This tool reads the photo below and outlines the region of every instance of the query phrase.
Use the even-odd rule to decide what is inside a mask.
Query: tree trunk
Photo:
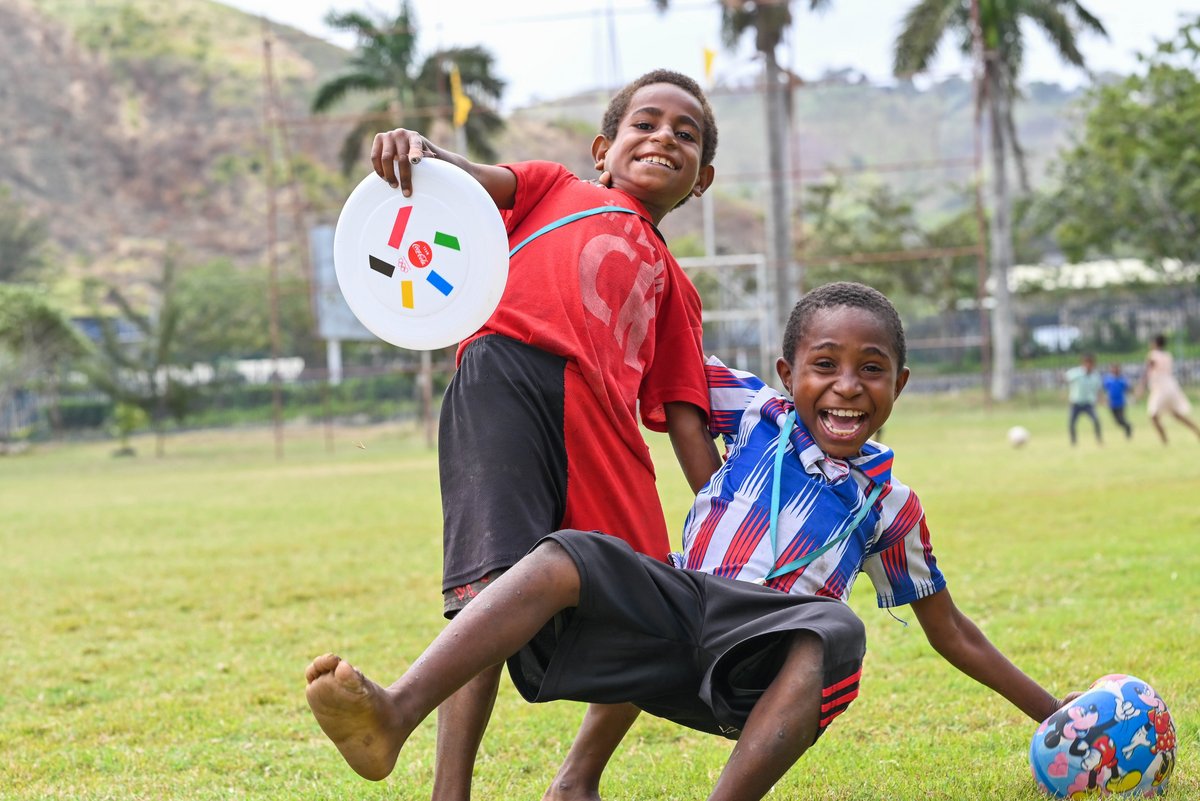
[[[988,72],[989,89],[988,110],[991,126],[990,149],[992,161],[993,207],[990,227],[991,249],[991,272],[995,305],[992,316],[993,372],[991,386],[993,399],[1000,401],[1007,400],[1012,396],[1014,372],[1014,315],[1007,277],[1013,261],[1011,210],[1011,199],[1006,170],[1006,110],[1009,98],[997,70],[991,68]]]
[[[789,90],[781,82],[781,72],[773,50],[761,51],[764,59],[764,95],[767,139],[769,198],[766,223],[767,237],[768,280],[773,282],[771,287],[773,332],[773,341],[762,345],[766,352],[777,351],[791,309],[799,298],[798,278],[793,264],[790,198],[790,168],[788,128],[784,92]]]

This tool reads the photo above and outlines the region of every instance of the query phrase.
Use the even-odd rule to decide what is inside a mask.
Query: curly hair
[[[880,292],[863,284],[852,282],[835,282],[818,287],[807,294],[794,306],[787,323],[783,339],[783,357],[789,364],[793,361],[797,344],[804,335],[815,313],[822,310],[846,307],[862,309],[876,317],[888,330],[898,362],[897,367],[904,367],[907,359],[905,333],[899,315],[892,303]]]
[[[610,100],[602,119],[601,132],[608,140],[615,139],[620,122],[628,111],[633,95],[641,88],[655,84],[670,84],[678,87],[691,95],[699,102],[702,112],[701,166],[710,165],[715,155],[718,139],[718,130],[714,115],[705,94],[697,82],[687,76],[677,72],[665,69],[659,69],[647,73],[631,82],[622,89]]]

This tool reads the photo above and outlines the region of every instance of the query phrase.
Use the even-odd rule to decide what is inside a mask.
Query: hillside
[[[30,209],[44,216],[65,262],[85,270],[101,270],[171,242],[195,258],[227,257],[244,264],[262,262],[267,215],[262,30],[259,19],[207,0],[0,0],[0,183]],[[909,85],[883,88],[860,84],[849,73],[797,88],[793,97],[802,180],[823,180],[833,173],[890,183],[919,194],[930,213],[961,201],[954,191],[969,181],[972,142],[970,86],[961,80],[948,80],[923,91]],[[288,145],[304,177],[298,193],[278,188],[280,237],[303,245],[295,225],[333,221],[350,187],[363,172],[346,179],[335,170],[337,150],[349,122],[345,115],[312,118],[306,109],[316,87],[343,67],[347,52],[291,28],[275,27],[272,51]],[[766,181],[761,102],[752,85],[716,87],[711,95],[722,133],[717,165],[717,241],[724,253],[762,248],[761,194]],[[598,92],[518,110],[497,145],[503,159],[542,158],[561,161],[585,176],[592,173],[587,151],[608,94]],[[1031,159],[1035,182],[1068,133],[1074,95],[1051,85],[1035,85],[1017,109],[1020,133]],[[693,202],[666,218],[663,233],[692,252],[700,241],[701,207]]]
[[[263,199],[262,73],[263,51],[259,20],[208,0],[38,0],[0,0],[0,182],[28,207],[46,217],[55,240],[68,257],[103,260],[144,240],[173,241],[190,251],[244,258],[260,255]],[[292,29],[277,29],[273,50],[283,115],[304,116],[311,88],[342,66],[345,52]],[[301,128],[292,147],[325,162],[321,141]]]
[[[970,181],[973,155],[973,101],[970,83],[952,78],[921,90],[908,83],[888,88],[857,82],[849,75],[836,75],[795,88],[793,95],[794,145],[800,161],[792,166],[804,183],[827,180],[833,175],[866,177],[926,195],[944,193]],[[718,86],[710,94],[720,131],[716,191],[727,196],[755,197],[767,179],[762,99],[753,86]],[[1027,157],[1034,187],[1044,180],[1047,166],[1067,140],[1073,121],[1073,108],[1082,93],[1039,82],[1027,88],[1015,111],[1018,132]],[[600,120],[607,94],[595,92],[544,104],[517,113],[538,120]]]

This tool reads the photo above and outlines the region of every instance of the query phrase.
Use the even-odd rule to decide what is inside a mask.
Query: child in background
[[[1076,445],[1076,425],[1078,417],[1082,415],[1090,417],[1093,423],[1097,444],[1103,444],[1100,423],[1094,408],[1100,397],[1101,387],[1101,378],[1095,367],[1095,357],[1090,353],[1084,353],[1081,358],[1081,364],[1066,371],[1065,376],[1068,386],[1068,398],[1070,407],[1069,418],[1069,438],[1072,446]]]
[[[1103,387],[1107,395],[1109,408],[1115,421],[1124,431],[1127,439],[1132,437],[1132,427],[1126,418],[1127,394],[1131,384],[1123,375],[1119,364],[1113,362],[1109,369],[1109,374],[1103,378]]]
[[[1139,396],[1143,389],[1148,388],[1147,413],[1164,446],[1169,442],[1161,419],[1164,412],[1168,412],[1200,438],[1200,429],[1190,417],[1190,404],[1175,376],[1173,357],[1166,348],[1166,335],[1159,334],[1154,337],[1146,362],[1144,373],[1139,381],[1137,389]]]
[[[904,334],[897,312],[882,294],[856,283],[823,286],[802,299],[790,316],[777,369],[794,402],[751,375],[708,361],[713,427],[729,446],[727,461],[700,493],[687,520],[682,569],[634,553],[624,541],[598,532],[558,532],[547,537],[448,626],[395,684],[383,688],[332,653],[319,657],[306,669],[308,703],[322,728],[356,772],[376,781],[389,774],[409,733],[447,696],[478,672],[506,660],[514,683],[527,700],[629,701],[660,717],[738,741],[709,799],[760,800],[857,695],[865,646],[863,625],[844,602],[858,573],[869,575],[881,607],[910,603],[931,645],[948,661],[1040,722],[1073,697],[1059,701],[1011,663],[955,605],[935,561],[921,503],[892,473],[893,451],[869,439],[885,423],[908,380]]]
[[[457,165],[478,180],[501,210],[513,249],[507,286],[495,314],[458,348],[456,372],[443,400],[439,436],[439,460],[444,523],[443,613],[452,619],[485,587],[524,556],[547,532],[569,528],[618,532],[638,551],[664,561],[670,548],[651,458],[638,424],[668,433],[690,486],[698,491],[721,463],[705,424],[708,415],[699,294],[670,254],[656,226],[667,213],[711,185],[718,129],[702,89],[688,77],[660,69],[634,81],[611,100],[591,149],[600,181],[584,182],[556,163],[530,162],[496,166],[477,164],[433,144],[416,132],[400,129],[376,135],[371,158],[376,173],[409,195],[414,164],[430,156]],[[474,762],[497,692],[501,665],[490,665],[440,707],[433,801],[467,801]],[[594,797],[604,765],[638,714],[635,707],[590,707],[578,737],[546,798]]]

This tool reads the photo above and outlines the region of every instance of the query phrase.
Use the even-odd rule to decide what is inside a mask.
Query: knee
[[[570,605],[577,603],[578,594],[581,577],[576,562],[564,547],[553,539],[544,539],[522,561],[536,575],[568,589],[575,600]]]
[[[866,647],[866,629],[864,624],[857,614],[845,604],[839,602],[838,607],[833,614],[841,628],[840,632],[845,642],[860,654],[865,653]]]
[[[548,570],[555,571],[569,570],[577,574],[577,569],[574,561],[563,546],[553,539],[545,539],[538,543],[534,549],[527,555],[527,559],[537,562]]]

